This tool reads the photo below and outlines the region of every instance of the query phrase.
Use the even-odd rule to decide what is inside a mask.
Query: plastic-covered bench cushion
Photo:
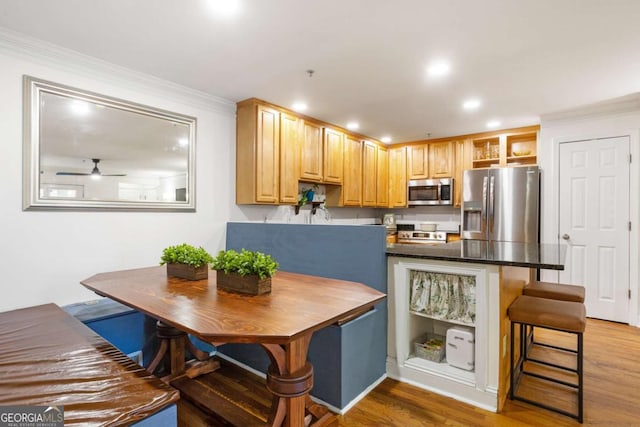
[[[55,305],[49,304],[0,313],[0,405],[25,405],[64,406],[65,425],[102,426],[128,425],[141,420],[176,402],[179,398],[179,392],[150,374],[90,329]]]

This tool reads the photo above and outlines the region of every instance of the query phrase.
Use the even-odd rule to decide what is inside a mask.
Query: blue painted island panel
[[[172,427],[178,425],[178,413],[176,404],[173,404],[140,421],[131,425],[134,427]]]
[[[387,294],[386,239],[385,227],[380,226],[308,225],[252,223],[232,223],[227,224],[226,249],[241,249],[256,250],[270,254],[278,261],[280,270],[358,282]],[[376,305],[375,309],[341,326],[332,325],[314,333],[309,349],[308,357],[314,368],[314,385],[311,394],[338,408],[343,408],[376,381],[384,375],[387,343],[386,327],[387,317],[387,307],[385,301]],[[228,344],[217,348],[220,352],[265,373],[270,360],[257,345],[243,344]]]
[[[156,335],[156,324],[157,320],[122,304],[107,298],[101,299],[68,305],[63,307],[65,311],[78,319],[118,349],[129,356],[142,366],[148,366],[159,349],[159,341]],[[215,348],[210,344],[204,342],[194,337],[190,337],[198,349],[211,353]],[[188,353],[187,358],[191,357]]]

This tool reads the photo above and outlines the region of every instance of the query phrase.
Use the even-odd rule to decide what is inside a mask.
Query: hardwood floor
[[[382,383],[346,413],[338,417],[340,427],[370,426],[419,427],[434,426],[575,426],[580,424],[570,418],[520,402],[508,400],[502,413],[496,414],[390,379],[385,379]],[[640,426],[640,329],[617,323],[588,319],[585,335],[584,379],[585,383],[584,400],[585,412],[584,425],[613,427]],[[179,410],[180,426],[227,425],[214,423],[213,419],[187,403]],[[534,392],[543,393],[555,402],[564,401],[569,405],[573,404],[573,397],[555,387],[533,387]],[[569,341],[562,334],[537,330],[536,335],[541,339],[565,343]],[[252,407],[266,409],[268,402],[268,395],[249,395],[252,400]],[[234,377],[236,393],[251,385],[244,380]],[[252,380],[256,385],[263,381],[255,376]],[[214,380],[210,377],[207,382],[214,385]],[[235,370],[232,377],[239,373]]]
[[[339,419],[342,427],[369,426],[495,426],[571,426],[580,425],[576,420],[520,402],[507,400],[503,412],[495,414],[391,379],[387,379]],[[640,329],[625,325],[588,318],[585,334],[584,379],[585,383],[584,396],[585,416],[583,426],[640,426]],[[554,332],[536,330],[537,337],[554,342],[573,342]],[[563,394],[548,388],[547,393],[554,403],[561,399],[567,400]]]

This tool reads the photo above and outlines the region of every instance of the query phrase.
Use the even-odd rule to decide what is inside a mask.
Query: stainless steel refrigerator
[[[516,166],[512,167],[464,170],[462,185],[462,212],[461,239],[515,242],[535,243],[539,242],[539,209],[540,171],[537,166]]]

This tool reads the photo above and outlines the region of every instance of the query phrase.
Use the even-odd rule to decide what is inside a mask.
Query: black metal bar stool
[[[510,399],[518,400],[571,417],[582,423],[583,419],[583,335],[586,323],[586,313],[584,304],[578,302],[549,299],[522,295],[517,298],[508,309],[508,313],[511,323],[510,388]],[[550,329],[576,335],[576,349],[545,345],[556,351],[575,355],[576,363],[576,369],[547,361],[529,357],[529,341],[526,337],[526,327]],[[523,375],[534,377],[561,385],[577,391],[577,413],[573,413],[546,403],[519,396],[517,390]],[[568,381],[526,370],[524,365],[527,361],[576,374],[577,383]],[[519,327],[520,339],[520,354],[515,362],[515,331],[516,323]]]

